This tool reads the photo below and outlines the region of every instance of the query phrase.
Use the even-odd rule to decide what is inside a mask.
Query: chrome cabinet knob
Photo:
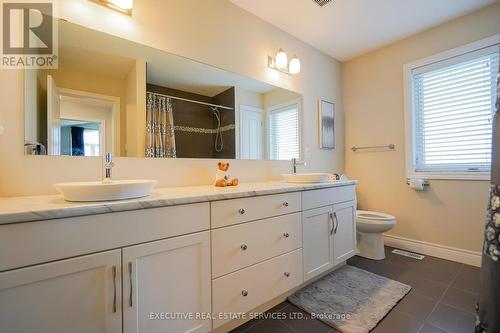
[[[246,244],[242,244],[240,247],[242,251],[248,250],[246,249],[248,248]]]
[[[290,277],[290,273],[288,272],[284,272],[284,276],[286,277]]]
[[[286,238],[288,238],[290,236],[288,232],[286,232],[282,235]]]
[[[283,202],[282,206],[284,207],[288,207],[289,205],[289,203],[285,201],[286,202]]]
[[[245,214],[245,209],[241,208],[238,210],[239,215],[240,214],[241,215]]]
[[[248,295],[248,291],[244,289],[243,289],[241,293],[243,297],[246,297]]]

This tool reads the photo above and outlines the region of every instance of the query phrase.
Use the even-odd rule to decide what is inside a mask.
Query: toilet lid
[[[387,214],[379,212],[370,211],[358,210],[357,213],[357,218],[370,220],[387,221],[394,220],[395,218],[394,216]]]

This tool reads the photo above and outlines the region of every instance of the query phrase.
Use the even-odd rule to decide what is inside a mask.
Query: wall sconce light
[[[91,1],[99,4],[109,8],[120,12],[128,15],[132,15],[133,4],[133,0],[89,0]]]
[[[268,67],[287,74],[289,75],[298,74],[301,69],[300,61],[295,54],[289,63],[287,55],[281,47],[273,58],[273,56],[268,56]]]

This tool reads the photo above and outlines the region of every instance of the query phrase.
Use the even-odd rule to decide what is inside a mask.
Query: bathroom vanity
[[[279,297],[285,298],[290,292],[342,263],[355,254],[355,180],[318,184],[289,184],[276,182],[244,184],[235,188],[215,188],[210,186],[158,189],[148,198],[129,201],[81,204],[65,202],[58,196],[0,199],[0,332],[195,332],[224,331],[232,328],[230,322],[239,314],[254,310]]]

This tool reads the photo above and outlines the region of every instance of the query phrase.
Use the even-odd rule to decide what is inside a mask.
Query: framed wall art
[[[319,145],[321,149],[335,149],[335,104],[324,100],[318,100],[318,109],[319,131]]]

